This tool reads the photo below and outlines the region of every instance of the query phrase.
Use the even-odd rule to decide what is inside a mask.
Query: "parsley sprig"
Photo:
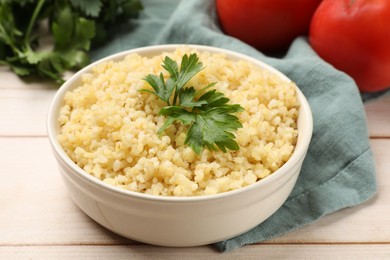
[[[158,131],[161,135],[173,122],[178,122],[186,126],[189,126],[185,142],[189,146],[199,155],[205,147],[211,150],[218,150],[218,148],[224,152],[231,150],[238,150],[239,146],[235,139],[233,132],[242,126],[237,116],[232,114],[243,111],[243,108],[237,104],[227,104],[231,100],[222,93],[210,88],[216,84],[212,83],[199,90],[192,87],[185,86],[187,82],[203,69],[203,65],[196,54],[189,55],[185,54],[182,58],[180,68],[176,62],[167,56],[163,62],[163,68],[171,75],[166,81],[162,72],[158,75],[149,74],[144,79],[154,90],[142,89],[139,91],[154,94],[168,105],[159,110],[159,114],[166,117],[166,121]]]
[[[90,61],[89,53],[92,48],[100,45],[110,38],[110,29],[114,26],[126,28],[131,25],[129,18],[137,18],[143,7],[140,0],[91,0],[85,1],[69,0],[0,0],[0,66],[7,66],[15,73],[21,77],[34,76],[53,80],[59,83],[64,82],[64,72],[79,69],[87,65]]]

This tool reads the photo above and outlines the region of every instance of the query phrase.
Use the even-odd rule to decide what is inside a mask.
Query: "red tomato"
[[[313,48],[322,58],[330,63],[334,66],[350,75],[356,82],[362,92],[366,92],[382,90],[390,86],[390,0],[324,0],[317,9],[312,19],[309,38]]]
[[[278,51],[285,50],[297,36],[307,34],[309,27],[311,18],[316,8],[322,0],[216,0],[216,6],[219,19],[222,28],[226,34],[233,36],[262,51]]]

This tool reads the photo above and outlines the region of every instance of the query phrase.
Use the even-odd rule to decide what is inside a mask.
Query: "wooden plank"
[[[182,260],[191,259],[207,260],[220,259],[249,259],[335,259],[368,259],[372,260],[379,259],[390,259],[390,245],[258,245],[248,246],[225,253],[221,253],[217,251],[209,246],[190,248],[171,248],[155,247],[144,245],[133,245],[131,246],[28,246],[8,246],[0,248],[0,258],[7,259],[113,259],[178,259]]]
[[[57,88],[58,86],[57,84],[47,80],[43,80],[38,78],[24,78],[22,79],[15,74],[6,67],[4,66],[0,66],[0,79],[1,77],[0,86],[0,90],[9,89],[48,89]]]
[[[117,244],[132,244],[132,241],[118,236],[101,227],[80,211],[72,202],[62,182],[53,156],[47,138],[8,138],[2,137],[0,141],[0,159],[2,167],[0,174],[0,189],[1,193],[0,200],[0,245],[37,245],[44,244],[61,245],[65,244],[70,245],[85,244],[89,245],[100,244],[108,245]],[[352,242],[361,243],[386,243],[390,242],[390,218],[386,217],[390,215],[390,176],[389,172],[390,166],[389,160],[390,156],[390,140],[371,140],[377,164],[379,191],[378,195],[372,200],[360,206],[344,210],[328,216],[310,226],[301,229],[268,242],[269,243],[331,243],[335,242],[346,243]]]
[[[55,160],[48,142],[47,138],[0,138],[0,158],[2,166],[0,188],[1,193],[0,200],[1,213],[0,218],[0,244],[51,243],[107,243],[114,244],[125,240],[101,227],[80,211],[71,199],[60,177]]]
[[[0,91],[0,136],[21,136],[25,135],[29,136],[33,135],[42,136],[46,135],[46,118],[49,106],[56,91],[55,89],[4,89]]]
[[[368,129],[370,136],[377,137],[390,137],[390,94],[382,97],[375,100],[366,102],[365,107],[367,118]]]

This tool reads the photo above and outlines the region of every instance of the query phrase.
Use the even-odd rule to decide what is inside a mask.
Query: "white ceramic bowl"
[[[64,181],[74,201],[87,215],[106,228],[125,237],[154,245],[171,246],[194,246],[207,244],[230,238],[248,231],[270,217],[285,201],[294,187],[307,151],[312,134],[312,117],[310,108],[307,101],[298,88],[300,107],[298,121],[298,142],[291,158],[278,170],[269,176],[251,185],[235,190],[214,195],[190,197],[168,197],[149,195],[120,189],[105,183],[85,172],[69,158],[56,139],[59,129],[57,121],[59,110],[62,105],[65,93],[81,83],[81,74],[88,72],[94,66],[102,61],[113,60],[120,60],[130,53],[138,53],[144,56],[151,56],[158,55],[165,51],[173,51],[179,46],[175,45],[161,45],[135,49],[123,52],[107,57],[88,66],[77,73],[63,84],[56,94],[49,109],[47,125],[49,138]],[[189,45],[193,48],[214,53],[224,52],[228,58],[235,60],[245,60],[268,69],[288,81],[287,77],[273,68],[255,59],[232,51],[207,46]]]

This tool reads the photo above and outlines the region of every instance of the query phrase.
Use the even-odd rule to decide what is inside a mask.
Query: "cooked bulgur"
[[[294,83],[285,81],[267,70],[258,67],[244,61],[231,61],[223,55],[197,51],[182,46],[172,53],[165,53],[151,58],[143,57],[137,54],[131,54],[121,61],[115,62],[111,61],[102,63],[94,67],[93,71],[82,76],[83,83],[65,95],[65,103],[61,109],[58,120],[60,127],[59,142],[72,160],[88,173],[107,183],[125,189],[150,194],[168,196],[190,196],[220,193],[246,186],[264,178],[278,169],[291,157],[296,143],[298,133],[297,128],[298,102]],[[226,152],[205,150],[199,155],[195,154],[190,147],[184,145],[186,128],[179,124],[170,126],[161,137],[156,132],[163,125],[165,118],[157,113],[165,104],[155,96],[138,90],[151,87],[142,79],[148,74],[164,73],[165,77],[169,76],[161,65],[166,55],[180,63],[181,57],[186,53],[197,53],[205,68],[187,84],[199,89],[212,82],[216,82],[215,88],[229,98],[231,103],[241,105],[246,111],[237,114],[243,126],[235,134],[240,150]]]

